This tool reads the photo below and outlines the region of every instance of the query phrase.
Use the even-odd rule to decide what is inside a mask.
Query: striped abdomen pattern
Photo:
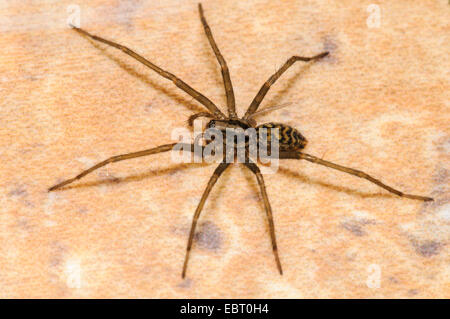
[[[299,131],[292,127],[284,124],[278,123],[270,123],[272,122],[259,125],[256,129],[260,138],[263,132],[259,128],[266,128],[265,134],[267,134],[267,141],[270,142],[272,137],[272,131],[274,135],[278,140],[279,146],[281,150],[298,150],[302,149],[306,146],[307,142],[306,138],[302,135]],[[272,130],[273,129],[279,129],[277,130]]]

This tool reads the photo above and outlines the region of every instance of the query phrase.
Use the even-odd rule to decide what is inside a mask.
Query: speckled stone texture
[[[0,144],[0,211],[0,297],[95,298],[99,297],[190,298],[319,298],[449,298],[450,197],[449,193],[450,7],[447,0],[432,1],[412,0],[393,1],[225,0],[203,2],[206,16],[231,72],[238,112],[241,116],[264,81],[292,55],[310,56],[329,49],[330,57],[308,66],[297,62],[271,89],[261,107],[290,102],[292,106],[260,116],[257,122],[277,121],[297,127],[309,141],[306,152],[337,163],[360,169],[405,192],[434,197],[436,201],[429,203],[399,198],[366,181],[307,162],[291,160],[281,163],[278,173],[264,176],[272,206],[284,276],[278,275],[271,248],[266,217],[256,181],[250,171],[236,164],[226,171],[213,190],[201,216],[186,280],[180,278],[190,224],[194,211],[215,165],[173,163],[168,153],[112,164],[63,190],[48,194],[47,188],[112,155],[141,150],[173,141],[172,129],[186,126],[187,117],[203,107],[173,84],[117,50],[90,41],[67,27],[67,20],[79,4],[82,28],[133,48],[158,65],[169,70],[216,102],[224,111],[226,106],[219,67],[202,29],[195,1],[161,1],[51,0],[45,1],[4,1],[0,3]]]

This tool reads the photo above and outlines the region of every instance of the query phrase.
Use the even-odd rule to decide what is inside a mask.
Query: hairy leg
[[[433,199],[429,197],[420,196],[418,195],[406,194],[383,183],[379,180],[359,170],[358,170],[343,166],[327,161],[321,159],[311,155],[297,151],[288,151],[284,152],[280,152],[280,159],[302,159],[318,164],[338,170],[352,175],[365,179],[383,188],[390,192],[402,197],[419,200],[426,201],[432,201]]]
[[[203,9],[201,3],[199,3],[198,6],[201,20],[207,37],[212,48],[221,67],[221,71],[223,79],[227,100],[228,113],[230,118],[237,118],[237,115],[235,111],[235,98],[232,84],[228,67],[225,60],[222,55],[214,39],[210,28],[204,16]]]
[[[307,57],[293,56],[285,62],[285,64],[268,79],[263,85],[251,103],[245,114],[243,118],[245,120],[249,118],[254,112],[256,112],[260,104],[271,87],[283,73],[297,61],[302,61],[306,62],[319,59],[325,57],[329,52],[324,52],[312,57]]]
[[[182,274],[182,278],[185,278],[189,257],[193,242],[193,239],[195,234],[195,230],[197,223],[199,217],[207,198],[212,188],[217,181],[220,176],[230,164],[228,163],[221,163],[215,170],[209,181],[207,186],[203,194],[195,212],[193,219],[189,236],[187,248],[183,267]]]
[[[219,118],[225,118],[224,114],[220,111],[214,103],[205,96],[196,90],[191,87],[183,81],[171,73],[164,70],[160,68],[151,62],[127,47],[114,42],[92,34],[78,27],[72,26],[76,31],[95,40],[116,48],[120,50],[142,63],[156,72],[160,75],[170,80],[178,87],[184,91],[206,107],[209,111]]]
[[[253,163],[245,163],[244,165],[248,167],[256,176],[260,189],[263,199],[268,220],[271,239],[273,251],[278,269],[282,276],[282,270],[281,263],[279,258],[276,240],[275,230],[271,206],[268,198],[264,181],[263,177],[257,165]]]
[[[49,188],[48,191],[53,191],[73,182],[80,179],[95,170],[108,164],[120,161],[139,157],[165,152],[172,150],[175,146],[180,143],[172,143],[170,144],[166,144],[153,148],[146,150],[114,156],[107,159],[93,166],[88,169],[83,171],[79,174],[73,178],[64,181]],[[189,148],[190,152],[194,152],[194,144],[180,144],[186,148]]]

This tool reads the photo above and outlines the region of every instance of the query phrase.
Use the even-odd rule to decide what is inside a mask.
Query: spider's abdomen
[[[272,137],[272,129],[276,129],[273,132],[275,137],[278,139],[280,150],[298,150],[302,149],[306,146],[307,142],[306,138],[302,135],[299,131],[292,127],[284,124],[278,123],[265,123],[260,125],[256,127],[258,134],[261,134],[259,128],[265,128],[267,136],[267,141],[270,142]]]

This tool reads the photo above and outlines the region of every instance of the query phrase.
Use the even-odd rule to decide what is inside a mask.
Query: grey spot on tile
[[[33,227],[33,225],[31,225],[28,218],[21,216],[19,218],[18,216],[16,223],[16,227],[17,227],[22,230],[27,231],[31,231]]]
[[[359,220],[352,220],[346,221],[341,223],[341,226],[345,229],[349,231],[356,236],[364,236],[367,234],[364,228],[365,225],[374,224],[375,224],[375,222],[371,220],[363,219]]]
[[[333,39],[329,36],[326,36],[323,41],[324,45],[325,52],[326,51],[331,52],[337,49],[337,45]]]
[[[88,209],[84,207],[78,209],[78,213],[82,214],[86,214],[88,211]]]
[[[450,139],[447,135],[443,140],[443,141],[438,144],[437,147],[438,151],[439,151],[445,154],[450,154]]]
[[[50,266],[52,267],[56,267],[62,264],[63,261],[67,252],[67,247],[61,243],[57,241],[55,241],[50,244],[51,250],[51,255],[49,261]]]
[[[213,223],[209,221],[207,221],[200,225],[199,230],[196,234],[194,238],[199,246],[206,249],[215,251],[219,249],[222,241],[220,233],[220,229]]]
[[[61,263],[62,259],[60,256],[52,256],[49,261],[49,263],[51,267],[55,267],[59,265]]]
[[[29,207],[34,207],[34,204],[32,202],[25,200],[24,199],[24,204]]]
[[[433,179],[436,183],[440,184],[445,182],[448,180],[449,176],[449,172],[446,168],[442,167],[438,167],[437,171],[434,175],[433,173]]]
[[[443,205],[444,206],[450,202],[449,189],[450,171],[444,167],[443,167],[442,163],[439,163],[436,168],[432,176],[433,184],[432,190],[429,194],[435,201],[423,202],[421,212],[421,214],[426,213],[433,213],[439,211]]]
[[[22,186],[18,186],[12,190],[8,193],[8,196],[11,196],[24,197],[28,195],[28,193],[24,187]]]
[[[149,103],[145,104],[144,108],[144,112],[149,113],[151,114],[155,112],[155,108],[153,104],[154,103]]]
[[[439,242],[432,240],[427,240],[420,242],[414,239],[410,241],[412,242],[412,244],[414,247],[416,252],[420,255],[424,257],[431,257],[431,256],[439,254],[441,249],[443,245]]]
[[[392,282],[394,284],[398,284],[399,282],[396,278],[391,276],[391,277],[388,278],[390,282]]]
[[[26,206],[30,207],[34,207],[33,203],[26,199],[29,194],[25,187],[21,185],[18,186],[6,194],[10,197],[18,198],[17,199],[17,200]]]
[[[152,267],[148,266],[146,266],[142,268],[141,273],[145,274],[146,275],[151,274],[152,272]]]
[[[117,23],[124,24],[129,30],[133,29],[134,25],[133,24],[133,20],[136,14],[141,7],[142,5],[142,1],[138,0],[120,0],[117,7],[114,10],[116,14],[116,18],[115,19]]]
[[[245,200],[248,200],[254,202],[262,202],[262,200],[258,193],[255,193],[253,192],[249,194],[244,197]]]
[[[410,296],[414,296],[418,294],[420,292],[416,289],[412,289],[408,290],[408,295]]]
[[[298,127],[298,125],[292,121],[292,112],[287,110],[284,110],[280,112],[280,117],[283,122],[286,122],[286,124],[291,126],[294,127]]]
[[[190,279],[187,279],[183,280],[180,284],[176,285],[181,288],[190,288],[192,284],[192,280]]]
[[[337,43],[334,38],[330,36],[327,36],[323,38],[323,43],[324,51],[328,51],[329,53],[329,55],[323,59],[325,60],[332,63],[336,63],[338,62],[337,53],[338,46]]]
[[[366,235],[366,233],[362,227],[362,225],[356,222],[345,222],[341,224],[342,227],[357,236],[362,236]]]

